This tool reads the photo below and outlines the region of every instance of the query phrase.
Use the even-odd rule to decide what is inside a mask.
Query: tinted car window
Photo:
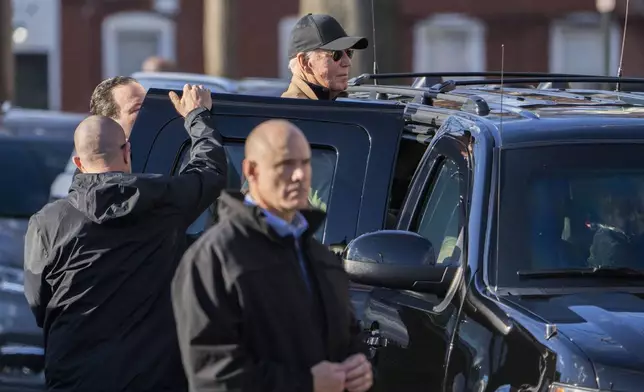
[[[517,270],[540,270],[599,267],[604,266],[644,269],[644,163],[641,159],[642,145],[609,144],[545,147],[511,150],[504,152],[500,205],[498,257],[499,280],[514,281]]]
[[[437,253],[436,258],[437,264],[449,264],[456,245],[457,239],[463,225],[461,218],[460,179],[458,166],[454,161],[447,159],[442,165],[435,180],[424,197],[416,232],[424,237],[429,239]]]
[[[337,153],[333,150],[313,147],[311,160],[312,170],[312,177],[311,188],[309,198],[310,203],[315,207],[326,211],[328,205],[330,201],[330,195],[337,157]],[[241,164],[244,156],[244,144],[240,142],[229,142],[224,144],[228,161],[228,175],[227,188],[234,189],[243,189],[245,186],[242,174]],[[189,233],[194,234],[203,231],[205,227],[212,223],[214,210],[214,206],[198,218],[188,230]],[[185,146],[182,152],[181,163],[175,170],[173,174],[175,175],[187,164],[189,156],[189,146]],[[325,230],[323,224],[315,235],[319,238]]]

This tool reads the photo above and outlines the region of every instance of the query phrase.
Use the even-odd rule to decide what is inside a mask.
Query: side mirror
[[[397,230],[383,230],[361,235],[349,243],[342,255],[344,266],[351,280],[357,283],[394,289],[403,289],[442,295],[446,294],[457,267],[436,263],[436,252],[430,241],[415,233]]]

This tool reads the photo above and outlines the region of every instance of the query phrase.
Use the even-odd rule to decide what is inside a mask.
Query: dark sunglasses
[[[332,59],[336,62],[340,61],[345,53],[350,59],[353,57],[354,51],[353,49],[345,49],[347,50],[342,50],[330,51],[332,54]]]

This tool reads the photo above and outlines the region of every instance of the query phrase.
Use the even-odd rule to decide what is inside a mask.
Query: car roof
[[[0,116],[0,134],[9,135],[7,134],[39,137],[48,136],[54,138],[56,137],[67,138],[73,137],[73,133],[80,122],[87,116],[86,114],[46,110],[11,107],[4,115]]]
[[[280,96],[288,87],[290,82],[289,80],[273,78],[245,78],[237,81],[237,93],[241,94],[271,96]]]
[[[432,86],[370,85],[350,84],[351,97],[365,100],[394,100],[407,106],[406,117],[410,122],[432,124],[435,131],[449,116],[460,116],[475,120],[486,125],[485,129],[493,135],[497,145],[502,146],[559,141],[641,139],[644,143],[644,93],[593,89],[583,89],[522,86],[516,87],[516,83],[505,85],[501,88],[500,84],[491,80],[475,80],[462,83],[450,81]]]
[[[60,121],[74,121],[81,120],[87,115],[82,113],[68,112],[52,110],[15,107],[10,107],[8,111],[4,115],[4,120],[36,120],[40,119]]]
[[[612,91],[598,90],[569,89],[564,91],[557,89],[540,90],[523,88],[504,88],[502,94],[500,88],[494,86],[451,91],[458,94],[461,90],[463,96],[475,94],[484,99],[495,108],[485,119],[495,126],[498,138],[503,146],[518,144],[562,140],[619,139],[644,138],[644,95],[633,93],[617,93]]]
[[[73,146],[73,134],[53,133],[43,133],[45,134],[29,133],[20,132],[18,133],[5,130],[7,129],[0,128],[0,142],[26,142],[33,143],[31,142],[58,143],[65,143]]]
[[[186,83],[195,84],[201,84],[215,92],[234,92],[237,88],[235,81],[224,77],[193,73],[173,72],[134,72],[131,77],[138,80],[144,87],[148,88],[152,87],[173,90],[181,90]]]

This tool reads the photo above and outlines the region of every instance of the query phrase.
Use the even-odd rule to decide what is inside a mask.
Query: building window
[[[141,66],[145,59],[151,56],[160,56],[175,62],[175,22],[157,14],[146,12],[125,12],[109,16],[103,21],[102,30],[102,46],[103,74],[104,78],[120,75],[128,75],[141,70]]]
[[[599,17],[595,14],[577,14],[561,20],[554,21],[550,27],[549,66],[551,72],[558,73],[571,73],[601,75],[605,75],[605,61],[608,54],[610,65],[610,74],[615,76],[617,72],[620,40],[620,28],[616,23],[610,26],[610,51],[606,53],[604,41],[604,35],[600,27]]]
[[[19,107],[37,109],[49,109],[49,88],[50,84],[48,71],[49,67],[49,57],[47,53],[16,53],[14,57],[15,81],[14,105]]]
[[[457,14],[438,14],[417,23],[414,27],[414,37],[413,68],[414,72],[440,72],[451,71],[470,72],[483,71],[486,67],[486,50],[485,27],[483,23],[476,19]]]
[[[12,34],[14,59],[14,105],[29,108],[59,110],[61,105],[60,38],[60,0],[43,1],[33,0],[12,0],[13,12],[12,18],[13,30]]]
[[[292,29],[300,18],[299,16],[290,16],[281,18],[278,24],[278,77],[284,79],[291,79],[291,73],[288,67],[288,49],[290,33]]]

